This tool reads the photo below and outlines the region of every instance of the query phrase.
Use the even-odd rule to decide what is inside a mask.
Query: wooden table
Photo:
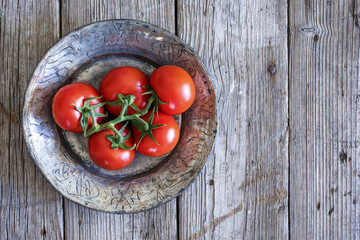
[[[236,0],[230,1],[150,0],[142,1],[108,0],[0,0],[0,39],[0,188],[0,239],[236,239],[303,239],[307,238],[330,239],[360,239],[360,128],[358,124],[360,113],[360,24],[360,4],[358,0],[319,1],[281,0]],[[218,120],[218,133],[214,149],[203,171],[194,184],[183,194],[165,205],[147,212],[125,215],[106,214],[82,207],[64,198],[47,182],[31,160],[24,143],[21,121],[24,94],[27,83],[39,59],[56,40],[78,27],[95,21],[117,18],[139,19],[158,25],[178,35],[198,52],[212,74],[217,96]]]

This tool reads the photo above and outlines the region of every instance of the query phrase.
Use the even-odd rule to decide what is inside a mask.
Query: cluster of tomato
[[[122,67],[116,68],[107,73],[102,80],[100,87],[100,93],[91,85],[79,82],[66,85],[55,94],[52,105],[52,112],[55,121],[62,129],[76,133],[83,133],[88,139],[88,146],[89,154],[94,163],[105,169],[116,170],[126,167],[131,163],[135,155],[135,148],[142,154],[153,157],[160,156],[171,151],[178,142],[180,133],[178,125],[172,116],[185,112],[193,104],[195,97],[195,86],[192,78],[186,71],[179,67],[170,65],[166,65],[155,70],[148,79],[144,73],[134,67]],[[111,115],[114,115],[112,119],[104,123],[101,122],[105,116],[104,106]]]

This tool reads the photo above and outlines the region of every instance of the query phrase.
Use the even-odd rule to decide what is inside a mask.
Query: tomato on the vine
[[[55,122],[63,129],[71,132],[78,133],[82,133],[83,131],[81,127],[80,122],[81,113],[75,109],[75,106],[82,107],[86,99],[92,97],[100,97],[100,95],[96,89],[87,83],[78,82],[76,83],[71,83],[62,87],[58,91],[55,95],[52,104],[52,112]],[[100,99],[94,99],[89,101],[89,105],[95,105],[103,101]],[[101,107],[97,109],[94,112],[103,113],[105,108]],[[88,123],[88,127],[92,127],[92,118],[90,118]],[[102,117],[96,117],[96,120],[99,124],[102,120]]]
[[[155,157],[163,155],[171,151],[176,145],[179,139],[180,133],[179,127],[174,119],[171,115],[166,114],[159,111],[158,114],[155,114],[153,120],[152,125],[165,125],[152,130],[153,135],[158,144],[157,144],[151,139],[149,135],[147,135],[139,142],[141,136],[141,132],[136,128],[132,125],[132,131],[134,136],[134,140],[137,144],[137,150],[141,153],[147,156]],[[143,120],[148,121],[151,115],[150,110],[147,114],[141,117]]]
[[[186,111],[191,106],[195,99],[196,91],[195,86],[193,80],[189,74],[183,69],[179,67],[171,65],[165,65],[155,70],[151,75],[149,79],[150,86],[156,92],[159,97],[161,101],[168,104],[159,104],[159,109],[165,113],[172,115],[180,114]]]
[[[97,132],[91,135],[88,140],[88,146],[89,154],[94,163],[100,167],[109,170],[117,170],[123,168],[127,166],[131,163],[134,158],[135,154],[135,149],[129,150],[118,148],[115,149],[111,148],[111,142],[106,138],[109,134],[114,136],[116,134],[110,129]],[[133,138],[132,136],[124,142],[128,147],[133,147]],[[115,128],[118,130],[123,127],[123,123],[115,124]],[[126,127],[121,136],[126,136],[130,130]]]
[[[116,68],[107,73],[102,80],[100,87],[100,91],[105,101],[114,101],[118,99],[117,94],[119,93],[123,95],[132,95],[136,97],[134,103],[140,110],[144,109],[149,99],[149,95],[141,95],[148,90],[143,87],[149,85],[148,80],[145,74],[141,71],[133,67],[124,66]],[[110,113],[116,116],[119,115],[122,108],[120,105],[112,106],[107,105],[106,107]],[[129,115],[136,113],[136,112],[133,108],[129,107],[128,112]]]

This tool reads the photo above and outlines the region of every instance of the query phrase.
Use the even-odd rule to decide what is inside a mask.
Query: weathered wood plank
[[[66,239],[167,239],[177,239],[177,226],[176,199],[158,208],[143,213],[124,215],[118,215],[103,213],[92,210],[82,207],[65,199],[65,211]],[[95,21],[118,18],[128,18],[146,21],[160,26],[172,32],[175,32],[174,9],[174,1],[160,1],[156,0],[148,1],[108,1],[106,2],[98,0],[86,1],[74,1],[66,0],[62,2],[62,34],[65,34],[78,27]]]
[[[59,239],[63,237],[63,226],[62,199],[59,195],[36,168],[29,155],[23,138],[21,122],[23,99],[27,83],[37,63],[45,52],[59,38],[59,6],[58,1],[21,1],[5,0],[0,2],[0,121],[1,125],[0,130],[0,199],[1,203],[0,210],[0,239],[39,239],[46,236],[50,239]]]
[[[66,239],[177,239],[176,214],[176,200],[174,199],[173,201],[158,208],[150,211],[133,214],[121,215],[104,213],[82,207],[68,200],[65,201],[65,208],[66,222],[65,233]]]
[[[175,17],[174,0],[169,1],[159,0],[139,1],[141,0],[119,1],[113,0],[105,2],[100,0],[93,0],[86,2],[79,0],[74,1],[70,0],[61,0],[63,8],[62,15],[62,36],[74,29],[93,22],[110,19],[133,19],[145,21],[157,25],[166,29],[171,32],[175,32]]]
[[[290,167],[290,227],[291,237],[295,239],[360,239],[359,201],[360,177],[359,150],[359,69],[360,57],[359,1],[303,1],[291,0],[290,5],[290,80]]]
[[[219,119],[218,133],[214,151],[208,162],[204,171],[194,185],[180,197],[180,221],[179,225],[180,239],[255,239],[285,239],[289,237],[288,220],[288,61],[287,36],[287,1],[194,1],[180,0],[177,5],[179,21],[178,34],[199,53],[214,76],[213,80],[216,89]]]

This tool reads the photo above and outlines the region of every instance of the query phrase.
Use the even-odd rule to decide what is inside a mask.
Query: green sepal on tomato
[[[125,124],[120,123],[115,125],[116,130],[124,129],[120,131],[123,137],[126,138],[124,144],[128,146],[128,149],[114,148],[113,143],[109,139],[115,137],[115,133],[109,129],[100,131],[95,133],[90,136],[88,140],[88,144],[89,154],[94,163],[100,167],[109,170],[118,170],[123,168],[129,165],[133,161],[135,154],[135,150],[134,146],[133,137],[130,132],[130,129],[127,127],[123,128]]]
[[[152,73],[149,79],[149,83],[151,87],[156,93],[162,102],[167,103],[165,104],[159,103],[159,109],[163,112],[171,115],[175,115],[180,114],[186,111],[193,103],[195,99],[196,91],[193,79],[185,70],[179,67],[172,65],[166,65],[158,68]]]
[[[108,72],[103,78],[100,87],[100,91],[105,101],[114,101],[118,99],[116,94],[129,95],[133,95],[135,98],[134,104],[138,109],[143,110],[145,107],[149,98],[149,95],[143,95],[147,90],[143,87],[149,85],[148,79],[145,74],[141,71],[133,67],[124,66],[116,68]],[[121,105],[109,106],[111,105],[106,105],[107,110],[112,114],[116,116],[120,114],[122,108]],[[128,115],[134,114],[138,112],[130,106],[127,110]]]
[[[94,98],[88,101],[88,103],[91,106],[96,105],[102,103],[101,97],[97,90],[92,86],[86,83],[78,82],[76,83],[71,83],[60,88],[53,98],[52,107],[52,112],[54,119],[58,126],[67,131],[78,133],[82,133],[83,130],[80,124],[81,114],[76,108],[80,108],[84,106],[85,100],[89,98]],[[93,111],[95,111],[99,117],[96,117],[96,122],[100,123],[104,117],[99,116],[104,114],[104,107],[99,107]],[[89,118],[87,124],[87,128],[92,127],[92,118]]]
[[[154,111],[150,111],[140,118],[149,123],[149,128],[151,132],[145,135],[140,131],[136,127],[132,126],[132,131],[134,136],[134,140],[137,145],[136,150],[146,156],[155,157],[163,155],[173,150],[179,140],[180,132],[179,128],[176,122],[172,116],[168,114],[164,113],[160,111],[156,114],[154,114]],[[155,143],[154,138],[156,141]]]

